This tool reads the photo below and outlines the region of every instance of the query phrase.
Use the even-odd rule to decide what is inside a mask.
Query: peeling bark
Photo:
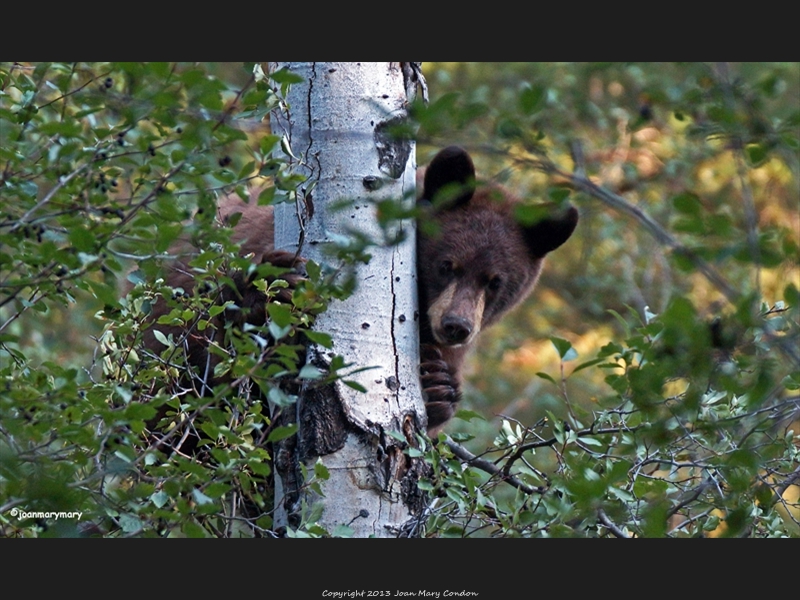
[[[357,290],[348,300],[332,302],[327,311],[318,317],[315,328],[334,337],[334,352],[315,346],[309,347],[307,361],[325,369],[335,353],[356,367],[375,367],[349,376],[368,390],[362,394],[339,382],[324,387],[310,382],[302,388],[297,406],[298,435],[278,448],[276,495],[284,495],[276,515],[276,525],[297,526],[297,511],[302,504],[323,503],[320,525],[332,532],[339,524],[351,527],[356,537],[387,537],[419,534],[418,521],[426,501],[416,485],[426,466],[418,459],[409,458],[404,449],[416,443],[416,435],[425,429],[425,414],[418,375],[419,343],[415,314],[417,310],[416,262],[413,221],[398,225],[406,235],[405,241],[393,247],[370,247],[371,261],[356,270]],[[408,73],[400,63],[272,63],[271,70],[286,67],[308,80],[292,86],[285,100],[289,110],[271,115],[273,133],[286,137],[291,148],[293,169],[307,177],[294,204],[276,206],[276,247],[298,253],[317,262],[339,267],[325,251],[337,236],[354,228],[374,238],[383,237],[375,217],[375,201],[392,198],[413,202],[416,169],[413,140],[392,135],[406,117]],[[322,485],[323,499],[302,488],[300,464],[311,472],[319,459],[331,475]],[[343,198],[353,201],[347,210],[331,211],[330,204]],[[389,432],[399,432],[406,441],[401,442]]]

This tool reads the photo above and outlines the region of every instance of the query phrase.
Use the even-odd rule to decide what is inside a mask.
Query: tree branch
[[[530,486],[522,482],[517,478],[506,473],[489,461],[480,458],[471,453],[467,449],[448,438],[445,442],[448,447],[456,456],[470,465],[491,475],[500,477],[504,481],[524,492],[528,494],[542,494],[546,492],[547,488],[541,486],[535,487]]]

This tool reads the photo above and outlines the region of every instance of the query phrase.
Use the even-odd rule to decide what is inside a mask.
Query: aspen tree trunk
[[[349,376],[368,390],[363,394],[340,382],[325,387],[311,381],[304,385],[295,409],[299,434],[276,450],[276,525],[298,526],[302,510],[322,509],[318,524],[333,534],[341,524],[351,527],[354,537],[418,535],[417,516],[422,513],[424,500],[416,484],[424,464],[403,452],[407,444],[416,446],[415,434],[425,428],[425,415],[419,380],[415,224],[410,220],[399,225],[407,232],[406,241],[393,247],[370,247],[371,262],[357,267],[355,293],[344,301],[333,301],[314,327],[333,336],[333,350],[311,345],[306,360],[324,370],[336,353],[355,367],[376,367]],[[385,130],[406,117],[407,84],[402,63],[270,63],[270,71],[286,68],[306,79],[289,87],[285,109],[271,114],[272,133],[286,137],[291,149],[293,170],[308,177],[298,192],[296,203],[276,206],[276,248],[294,251],[318,263],[339,267],[326,251],[342,235],[354,228],[374,238],[382,238],[375,216],[375,201],[390,198],[414,202],[416,160],[413,140],[396,140]],[[331,475],[322,484],[323,498],[302,488],[301,463],[312,474],[319,459]],[[354,202],[345,210],[331,211],[331,203],[347,199]]]

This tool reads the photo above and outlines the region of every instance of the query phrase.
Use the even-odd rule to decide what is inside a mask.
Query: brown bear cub
[[[572,235],[578,220],[578,211],[573,207],[528,226],[519,224],[513,214],[519,200],[499,186],[476,184],[474,164],[463,148],[452,146],[439,152],[425,171],[420,200],[423,205],[429,205],[436,234],[425,235],[421,226],[418,235],[418,265],[422,382],[425,395],[429,434],[436,434],[453,415],[460,396],[460,371],[466,354],[481,330],[492,324],[529,294],[537,281],[545,255],[562,245]]]
[[[513,213],[518,200],[499,186],[477,185],[473,163],[466,150],[453,146],[438,152],[425,172],[419,203],[435,226],[436,232],[425,236],[422,226],[417,234],[421,351],[421,380],[426,403],[429,435],[436,434],[453,415],[460,396],[460,372],[466,353],[482,329],[499,320],[502,315],[526,297],[536,282],[545,255],[565,242],[573,232],[578,219],[578,212],[572,206],[558,216],[546,218],[529,227],[518,224]],[[233,274],[237,289],[223,289],[219,301],[231,300],[243,310],[227,311],[215,317],[219,322],[202,333],[163,325],[155,326],[186,348],[189,361],[195,369],[191,385],[201,396],[214,385],[210,379],[217,359],[208,351],[209,343],[224,333],[224,318],[240,326],[246,322],[262,326],[266,321],[265,296],[239,274]],[[241,255],[253,254],[254,260],[292,269],[280,278],[289,281],[289,288],[282,291],[277,300],[289,303],[292,289],[302,278],[303,261],[292,254],[274,249],[272,206],[258,206],[254,196],[248,204],[233,195],[220,202],[219,217],[225,223],[233,213],[242,213],[233,232],[233,240],[242,242]],[[192,293],[193,281],[190,268],[179,261],[172,265],[168,283]],[[154,336],[152,327],[145,332],[145,345],[157,355],[165,348]],[[158,301],[151,316],[153,321],[166,312],[165,302]]]

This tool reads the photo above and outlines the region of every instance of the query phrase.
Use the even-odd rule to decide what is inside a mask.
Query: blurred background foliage
[[[420,165],[445,143],[460,143],[477,155],[479,174],[508,184],[516,193],[532,202],[549,200],[553,190],[571,183],[540,168],[542,156],[570,174],[573,170],[571,143],[581,140],[588,178],[645,212],[683,244],[711,263],[743,298],[755,294],[772,307],[798,287],[797,257],[800,226],[798,211],[798,126],[800,99],[800,67],[795,63],[739,63],[725,66],[724,85],[717,65],[701,63],[501,63],[426,63],[433,102],[430,128],[424,127],[417,154]],[[554,335],[570,340],[582,358],[593,357],[604,344],[625,332],[613,312],[627,317],[631,309],[644,320],[646,310],[659,315],[675,297],[689,298],[700,315],[711,321],[735,311],[722,292],[655,239],[637,220],[584,194],[574,194],[571,199],[582,211],[577,237],[550,257],[535,293],[526,305],[481,337],[471,398],[483,411],[517,416],[532,423],[550,410],[563,414],[563,404],[536,372],[559,373],[558,354],[548,338]],[[583,402],[602,394],[602,373],[589,371],[569,381]],[[754,254],[747,238],[749,230],[757,228],[758,244]],[[437,107],[454,121],[445,129]],[[501,373],[500,377],[480,377],[484,372]]]
[[[640,497],[637,486],[661,481],[659,491],[697,500],[713,479],[720,499],[681,517],[680,500],[663,506],[651,502],[640,516],[638,535],[741,535],[755,532],[753,513],[740,514],[745,489],[751,502],[767,471],[770,440],[788,438],[794,446],[778,469],[787,476],[777,492],[796,503],[782,525],[797,535],[797,456],[798,406],[797,402],[800,203],[798,176],[800,68],[797,63],[590,63],[448,64],[426,65],[433,100],[422,121],[418,158],[421,165],[441,144],[460,143],[476,154],[479,174],[502,182],[531,202],[569,199],[582,211],[576,236],[549,257],[537,289],[525,304],[480,338],[465,396],[470,422],[457,427],[472,448],[495,446],[486,456],[510,474],[503,448],[530,448],[527,466],[536,484],[559,487],[547,474],[565,477],[561,499],[584,516],[583,526],[607,520],[597,490],[613,499],[615,485]],[[594,430],[610,421],[624,429],[646,424],[656,437],[631,453],[632,463],[608,457],[631,452],[624,435],[611,443],[599,436],[579,453],[557,450],[570,429]],[[744,447],[755,453],[735,493],[723,492],[726,475],[703,468],[720,459],[737,472]],[[567,535],[586,532],[579,524],[530,517],[529,530]],[[612,506],[620,522],[630,522],[631,498]],[[461,490],[474,489],[467,472],[450,481]],[[503,518],[474,519],[474,531],[503,522]],[[624,364],[621,376],[608,363],[590,364],[599,356]],[[618,469],[619,483],[602,482],[602,473]],[[585,471],[588,457],[608,464]],[[675,483],[683,478],[705,482],[695,487]],[[470,528],[449,521],[454,536]],[[702,427],[715,432],[710,438],[693,434]],[[657,512],[659,525],[648,523],[648,510]],[[485,510],[479,503],[461,510]],[[628,418],[638,409],[643,420]],[[749,401],[751,413],[737,405]],[[624,527],[612,535],[630,535]]]
[[[572,202],[582,215],[572,240],[550,256],[533,297],[482,336],[469,366],[462,414],[448,429],[454,441],[428,454],[438,476],[426,485],[436,499],[427,524],[430,535],[800,536],[798,497],[800,479],[798,326],[800,299],[800,65],[796,63],[423,63],[431,103],[410,109],[418,131],[417,162],[423,166],[442,146],[459,143],[472,153],[480,176],[504,183],[526,202]],[[0,531],[6,535],[74,535],[86,532],[73,525],[21,522],[8,516],[15,507],[87,511],[111,535],[242,535],[195,515],[217,513],[234,489],[265,505],[248,479],[201,468],[178,486],[180,471],[153,473],[108,492],[96,484],[137,461],[135,437],[145,416],[108,408],[107,398],[130,399],[132,381],[103,375],[102,362],[124,342],[105,326],[142,318],[117,301],[133,257],[144,276],[155,277],[159,257],[186,231],[235,252],[198,208],[212,208],[218,194],[259,182],[279,199],[294,189],[290,174],[283,172],[265,117],[279,100],[264,82],[255,82],[252,63],[78,63],[0,63],[0,471]],[[111,432],[116,418],[131,437],[97,436],[92,410]],[[245,468],[256,460],[243,453]]]

